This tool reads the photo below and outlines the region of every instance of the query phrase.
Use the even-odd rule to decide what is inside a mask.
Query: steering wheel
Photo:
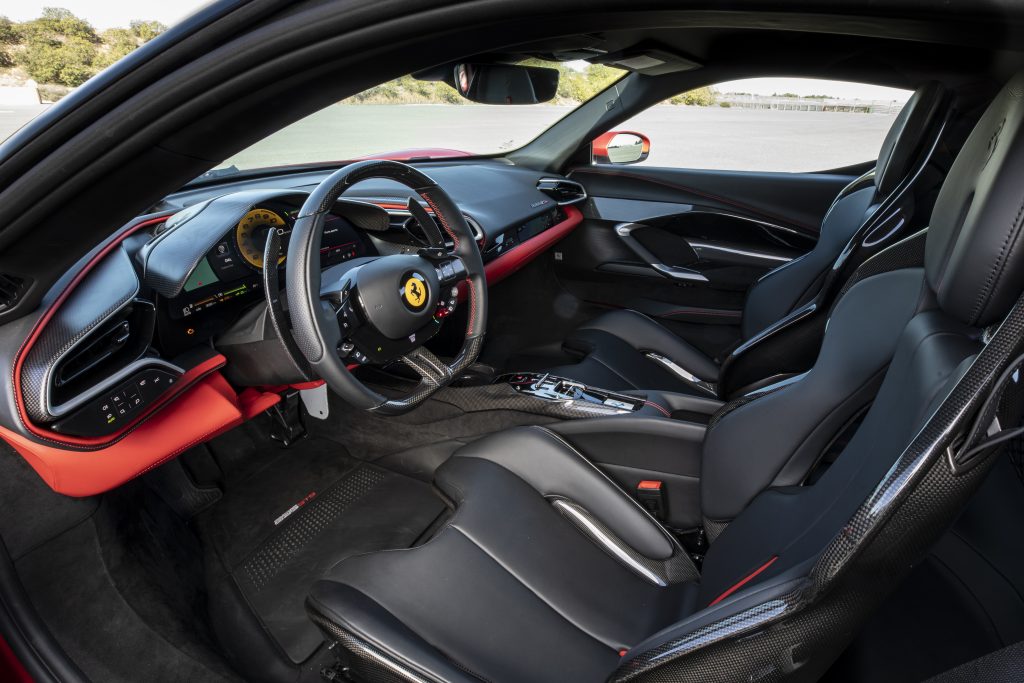
[[[424,173],[403,163],[385,160],[369,160],[350,164],[327,177],[308,197],[295,221],[288,248],[286,276],[286,292],[296,344],[316,375],[325,380],[327,386],[353,406],[387,415],[398,415],[416,407],[476,360],[482,345],[486,325],[487,293],[485,274],[479,247],[461,211],[446,193]],[[401,183],[416,192],[431,209],[454,246],[454,255],[447,252],[442,241],[416,253],[358,259],[320,272],[320,247],[326,216],[342,193],[359,181],[383,177]],[[350,372],[353,362],[387,363],[399,359],[421,377],[418,385],[406,397],[388,398],[367,386]],[[422,345],[438,332],[458,298],[457,289],[464,282],[470,312],[464,341],[458,356],[448,365]]]

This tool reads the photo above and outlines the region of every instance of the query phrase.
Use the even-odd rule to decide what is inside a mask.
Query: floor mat
[[[198,520],[207,543],[214,548],[245,601],[294,664],[307,660],[323,640],[304,612],[304,601],[311,585],[344,558],[359,553],[411,546],[445,509],[428,484],[351,458],[336,442],[311,438],[282,453],[265,467],[229,489],[220,503]]]

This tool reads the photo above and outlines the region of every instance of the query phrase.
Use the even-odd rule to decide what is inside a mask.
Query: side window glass
[[[717,84],[677,95],[648,109],[596,139],[592,145],[594,164],[637,164],[666,167],[743,171],[808,172],[836,169],[876,159],[886,133],[910,95],[911,91],[851,82],[793,78],[758,78]]]

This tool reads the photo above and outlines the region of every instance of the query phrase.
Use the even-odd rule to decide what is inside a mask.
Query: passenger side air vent
[[[537,184],[537,189],[555,200],[557,204],[561,206],[578,203],[583,201],[588,197],[585,188],[578,182],[557,178],[541,178]]]
[[[0,314],[14,307],[24,294],[27,289],[27,279],[16,276],[4,274],[0,274]]]

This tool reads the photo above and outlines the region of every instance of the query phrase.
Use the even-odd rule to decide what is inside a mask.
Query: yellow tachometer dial
[[[238,224],[235,231],[236,244],[243,259],[252,266],[258,269],[262,269],[264,264],[263,256],[267,235],[270,230],[276,230],[282,233],[282,242],[286,244],[286,236],[290,231],[290,227],[282,217],[273,211],[257,208],[248,212]],[[277,260],[278,265],[285,260],[283,249]]]

